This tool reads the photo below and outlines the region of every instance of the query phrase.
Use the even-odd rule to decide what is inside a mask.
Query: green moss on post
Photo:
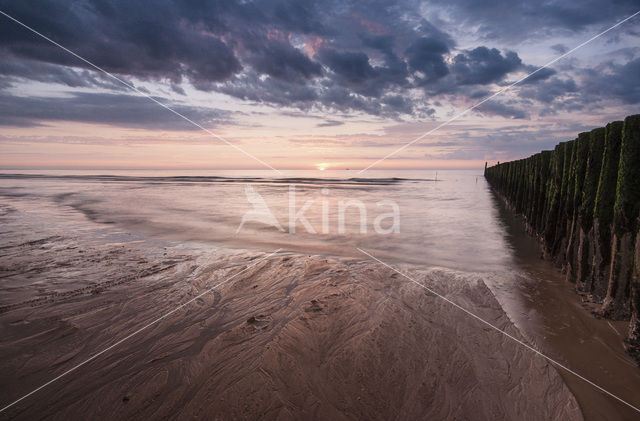
[[[558,261],[558,257],[561,253],[561,245],[564,235],[564,229],[565,225],[564,218],[566,211],[566,198],[568,187],[568,174],[570,165],[572,148],[572,142],[568,141],[561,144],[563,148],[563,154],[562,169],[560,173],[560,193],[558,197],[558,214],[556,220],[555,237],[551,249],[554,260]]]
[[[539,153],[532,157],[531,162],[530,187],[531,189],[529,204],[529,224],[531,229],[535,232],[536,226],[538,199],[538,188],[539,176],[541,169],[541,154]]]
[[[623,121],[611,122],[606,126],[605,141],[602,164],[594,206],[594,255],[593,284],[590,291],[596,300],[603,300],[607,292],[610,268],[611,256],[612,227],[617,181],[623,125]]]
[[[574,207],[573,207],[575,176],[575,167],[577,148],[577,139],[570,142],[569,146],[571,149],[567,166],[563,175],[566,187],[563,198],[564,200],[562,212],[559,223],[560,227],[560,241],[558,245],[559,249],[556,258],[557,264],[565,265],[567,260],[567,246],[568,238],[571,233],[571,226]]]
[[[487,179],[495,190],[499,191],[516,212],[524,215],[530,231],[541,239],[547,253],[558,263],[566,265],[568,280],[577,280],[577,287],[588,293],[597,300],[604,297],[602,313],[611,318],[631,318],[628,340],[629,349],[640,362],[640,115],[628,116],[623,123],[614,121],[605,128],[595,129],[588,133],[581,133],[576,140],[561,143],[552,151],[544,151],[527,158],[490,167],[485,170]]]
[[[577,141],[577,146],[576,150],[574,174],[574,194],[573,205],[577,214],[577,209],[581,206],[585,176],[589,151],[591,133],[587,132],[584,132],[579,134]]]
[[[635,249],[634,266],[632,278],[631,307],[631,317],[627,340],[628,347],[627,349],[632,356],[638,361],[640,361],[640,229],[636,236]],[[640,215],[636,223],[636,224],[640,224]]]
[[[605,137],[605,128],[599,128],[591,131],[589,135],[589,142],[584,181],[582,187],[582,196],[580,205],[578,208],[578,228],[576,234],[577,245],[574,245],[574,252],[576,256],[576,273],[575,273],[577,288],[582,291],[586,292],[590,292],[593,282],[593,269],[592,264],[594,253],[594,235],[592,230],[593,222],[593,215],[600,173],[602,165],[602,159]]]
[[[638,221],[637,217],[640,211],[640,115],[626,117],[623,126],[614,211],[611,270],[608,285],[607,295],[603,304],[602,312],[606,315],[616,318],[627,317],[630,312],[630,279],[632,275],[634,256],[634,244],[637,231]]]
[[[516,213],[520,213],[522,211],[522,207],[524,191],[524,182],[523,164],[523,160],[519,160],[515,162],[517,178],[517,182],[515,199],[514,203],[515,205],[515,209]]]
[[[535,172],[535,165],[537,157],[537,154],[525,160],[526,170],[526,194],[524,199],[523,208],[523,214],[530,225],[531,215],[533,208],[534,199],[533,198],[534,191],[533,187],[533,183]]]
[[[588,230],[592,227],[594,211],[600,176],[605,139],[605,128],[598,128],[590,132],[589,145],[589,151],[582,192],[582,201],[579,213],[583,229]]]
[[[547,253],[554,254],[553,247],[555,238],[555,234],[558,221],[557,220],[560,207],[560,195],[562,184],[562,174],[564,158],[565,143],[561,143],[555,148],[551,162],[551,166],[547,192],[548,190],[548,203],[547,212],[548,214],[544,234],[544,242]]]
[[[543,151],[541,154],[540,167],[538,185],[538,202],[536,220],[536,232],[542,234],[544,231],[548,215],[547,211],[548,203],[547,187],[550,174],[550,166],[554,151]]]
[[[621,232],[636,231],[637,223],[637,216],[640,211],[640,115],[634,115],[626,118],[624,122],[619,165],[614,213],[614,225],[616,231]]]
[[[576,282],[577,278],[577,268],[579,263],[578,250],[579,238],[580,232],[579,228],[580,222],[578,216],[578,210],[581,206],[582,202],[582,197],[589,150],[590,133],[584,132],[579,134],[576,144],[576,148],[573,163],[572,173],[573,183],[573,197],[569,215],[570,218],[566,254],[566,279],[571,282]]]

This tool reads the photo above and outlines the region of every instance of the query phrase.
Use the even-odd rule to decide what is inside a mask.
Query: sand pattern
[[[226,284],[0,414],[1,419],[93,419],[362,419],[582,419],[576,400],[553,367],[518,344],[465,315],[442,300],[373,262],[289,254],[277,255],[260,262]],[[267,254],[180,246],[156,249],[129,244],[83,245],[81,238],[39,234],[44,238],[6,241],[0,263],[3,284],[18,286],[3,295],[0,319],[1,403],[6,404],[14,400],[263,257]],[[521,337],[481,279],[437,271],[422,272],[406,268],[414,277],[513,335]],[[67,279],[57,290],[46,281],[61,276],[63,270]]]

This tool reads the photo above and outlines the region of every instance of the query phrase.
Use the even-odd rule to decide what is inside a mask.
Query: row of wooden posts
[[[526,219],[528,229],[540,239],[546,255],[564,269],[568,281],[575,283],[577,289],[599,305],[599,314],[616,319],[630,319],[629,334],[627,340],[631,353],[640,354],[640,115],[632,115],[621,121],[613,122],[604,127],[580,134],[575,140],[560,143],[551,151],[543,151],[530,157],[485,168],[485,177],[496,192],[518,213]]]

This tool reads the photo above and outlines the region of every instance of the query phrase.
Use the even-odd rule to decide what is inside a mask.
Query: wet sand
[[[525,337],[541,351],[634,406],[640,407],[640,370],[634,360],[625,352],[624,343],[628,322],[607,320],[596,317],[592,312],[594,308],[585,297],[578,295],[575,290],[575,285],[566,281],[563,273],[550,262],[542,259],[540,246],[536,239],[526,233],[523,220],[505,208],[501,200],[495,196],[495,201],[514,253],[515,263],[520,271],[509,280],[509,285],[498,285],[494,291],[502,306]],[[558,370],[577,399],[586,420],[627,420],[638,419],[638,414],[635,410],[611,397],[567,371]]]
[[[387,269],[368,261],[291,254],[269,257],[207,295],[153,325],[0,414],[1,419],[257,419],[582,419],[579,405],[557,371],[543,359]],[[41,229],[20,240],[21,232],[3,232],[3,248],[0,264],[3,287],[0,308],[0,403],[6,405],[137,330],[200,293],[263,258],[267,254],[171,244],[156,248],[132,242],[87,245],[82,236],[54,235]],[[437,270],[421,271],[405,267],[411,275],[516,337],[522,337],[481,279]]]

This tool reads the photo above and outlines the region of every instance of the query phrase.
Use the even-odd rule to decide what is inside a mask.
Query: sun
[[[329,163],[319,163],[315,164],[315,166],[318,170],[323,171],[330,167],[332,165]]]

